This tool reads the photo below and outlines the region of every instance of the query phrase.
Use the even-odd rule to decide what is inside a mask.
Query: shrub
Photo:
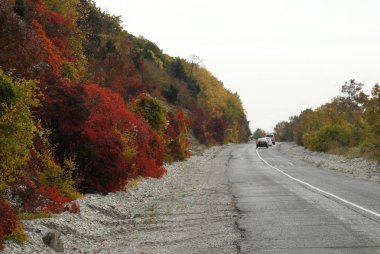
[[[160,135],[162,135],[167,126],[166,115],[166,110],[160,101],[147,94],[143,93],[138,96],[133,102],[131,106],[131,111],[135,112],[138,115],[143,117],[156,132]]]
[[[4,237],[11,234],[15,229],[17,224],[17,218],[16,216],[9,205],[5,200],[1,199],[0,200],[0,250],[3,250],[4,247],[3,244]]]
[[[5,241],[6,240],[14,241],[19,244],[26,242],[28,238],[25,232],[23,224],[19,221],[17,221],[14,229],[11,234],[10,234],[5,237]]]
[[[135,163],[134,168],[135,176],[153,177],[158,178],[165,174],[167,170],[163,167],[164,151],[164,146],[163,139],[147,124],[143,118],[139,118],[136,123],[136,141],[138,154],[135,158]]]
[[[6,74],[0,69],[0,158],[1,162],[0,167],[0,181],[7,182],[15,182],[20,176],[22,172],[22,167],[26,165],[29,155],[29,150],[32,146],[34,134],[36,130],[31,112],[30,107],[38,105],[38,100],[36,97],[37,89],[34,82],[14,78],[10,75]]]
[[[129,178],[136,177],[140,175],[160,177],[166,170],[162,169],[164,148],[162,139],[143,117],[131,112],[121,96],[111,90],[92,84],[81,85],[52,75],[46,78],[47,89],[43,103],[45,110],[40,114],[44,124],[52,129],[51,140],[57,146],[56,151],[60,163],[64,165],[68,158],[74,158],[76,169],[72,172],[78,185],[85,192],[98,192],[105,193],[115,191],[124,190]],[[61,182],[58,176],[64,177],[71,172],[70,167],[63,166],[65,174],[51,162],[48,167],[39,175],[45,184],[56,186],[68,196],[67,189],[59,186],[68,186]]]
[[[346,126],[342,126],[334,125],[332,126],[326,126],[322,128],[318,131],[312,132],[308,132],[304,134],[303,139],[306,147],[314,151],[319,151],[324,152],[339,146],[345,146],[349,144],[350,140],[350,129]]]
[[[21,182],[20,182],[12,188],[12,194],[21,200],[21,207],[22,211],[31,212],[58,213],[66,211],[73,213],[79,212],[79,208],[70,198],[64,197],[58,189],[52,186],[48,186],[40,185],[34,177],[28,177],[24,176]]]
[[[183,111],[178,109],[175,113],[169,112],[167,115],[167,117],[169,124],[165,132],[165,136],[166,154],[168,161],[177,160],[183,160],[189,157],[189,140],[187,136],[188,130],[188,120],[186,116]]]

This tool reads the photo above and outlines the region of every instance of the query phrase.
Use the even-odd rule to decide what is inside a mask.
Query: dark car
[[[260,138],[256,140],[256,148],[263,147],[269,148],[267,147],[269,147],[268,142],[266,138]]]

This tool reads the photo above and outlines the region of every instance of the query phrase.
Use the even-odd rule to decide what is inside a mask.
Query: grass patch
[[[338,147],[330,149],[329,149],[327,153],[337,155],[341,155],[349,159],[357,158],[362,156],[362,154],[359,147]]]
[[[141,181],[144,178],[140,176],[139,177],[129,180],[127,184],[126,189],[132,189],[136,187],[137,187],[137,186]]]
[[[19,213],[18,215],[21,220],[31,220],[36,219],[49,218],[55,216],[55,215],[51,213],[41,212],[35,212],[33,213],[29,212]]]

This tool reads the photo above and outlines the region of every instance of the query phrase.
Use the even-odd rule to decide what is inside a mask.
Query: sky
[[[155,0],[95,0],[97,6],[113,15],[120,16],[125,30],[136,36],[141,35],[157,44],[166,54],[187,59],[194,53],[203,59],[202,65],[212,72],[230,91],[239,93],[252,131],[258,128],[271,132],[278,121],[288,120],[289,116],[297,115],[306,108],[315,108],[329,101],[340,94],[340,89],[344,82],[354,79],[365,84],[364,91],[369,93],[374,84],[380,82],[380,1],[375,0]]]

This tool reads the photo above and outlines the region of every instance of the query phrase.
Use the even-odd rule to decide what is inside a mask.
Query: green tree
[[[167,112],[165,108],[159,100],[145,93],[138,96],[136,100],[132,103],[131,107],[131,111],[135,112],[136,114],[141,116],[145,118],[145,119],[149,124],[159,135],[163,134],[167,126],[166,113]]]
[[[265,130],[259,128],[255,130],[252,136],[254,139],[257,139],[265,136],[266,134]]]

